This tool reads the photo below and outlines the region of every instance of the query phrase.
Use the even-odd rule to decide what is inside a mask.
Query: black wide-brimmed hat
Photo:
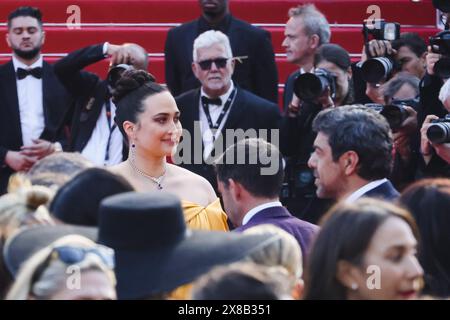
[[[133,191],[134,189],[126,179],[107,170],[102,168],[89,168],[81,172],[74,177],[60,188],[54,197],[49,207],[51,214],[64,223],[75,225],[94,226],[98,226],[98,212],[101,201],[109,196],[125,192]]]
[[[24,262],[34,254],[40,250],[50,245],[58,239],[68,235],[81,235],[93,241],[96,241],[98,232],[98,228],[66,225],[42,226],[36,226],[28,227],[23,229],[8,239],[3,249],[4,261],[7,268],[13,277],[16,276],[23,262]]]
[[[272,235],[247,235],[231,232],[187,230],[180,201],[175,195],[163,192],[143,193],[131,192],[109,197],[102,202],[99,213],[99,242],[112,248],[115,252],[115,270],[117,281],[117,291],[119,299],[133,299],[149,297],[153,295],[168,293],[179,286],[193,281],[200,275],[208,271],[216,265],[232,263],[243,258],[251,252],[260,249],[278,238]]]

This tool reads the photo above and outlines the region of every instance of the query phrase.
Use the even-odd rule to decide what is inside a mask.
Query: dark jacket
[[[253,26],[248,23],[228,15],[222,23],[219,29],[229,37],[233,56],[248,56],[248,58],[236,63],[233,79],[241,88],[248,90],[261,97],[277,103],[278,89],[278,77],[271,40],[270,33],[262,29]],[[187,91],[200,87],[200,83],[193,74],[191,66],[193,59],[193,44],[198,35],[211,28],[203,17],[172,29],[168,33],[165,46],[165,76],[167,85],[173,95],[177,96]]]
[[[277,129],[279,124],[280,115],[278,105],[257,96],[248,91],[237,87],[237,92],[235,100],[231,107],[226,121],[222,130],[222,135],[226,129],[243,129],[244,131],[250,129],[255,129],[258,134],[258,129]],[[194,122],[199,120],[199,111],[200,89],[196,89],[187,92],[176,98],[176,102],[181,113],[180,117],[180,121],[184,129],[191,133],[190,148],[191,153],[188,157],[192,163],[181,163],[183,167],[200,175],[206,178],[213,186],[216,190],[216,179],[213,167],[205,163],[202,154],[194,154],[194,145],[203,146],[202,138],[199,126],[196,133]],[[193,164],[194,159],[200,160],[201,164]],[[271,132],[268,132],[269,139]],[[186,153],[181,156],[186,157]]]

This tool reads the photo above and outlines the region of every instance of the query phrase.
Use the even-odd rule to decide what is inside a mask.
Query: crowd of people
[[[311,3],[289,9],[283,44],[288,62],[298,67],[286,80],[281,109],[277,104],[278,75],[269,33],[231,15],[228,0],[200,1],[201,17],[170,30],[165,43],[166,86],[158,83],[148,69],[148,52],[135,43],[114,44],[105,42],[74,51],[50,66],[40,54],[45,40],[41,11],[32,7],[19,7],[8,15],[6,41],[13,52],[11,61],[0,67],[0,164],[0,298],[9,300],[52,299],[58,300],[171,299],[202,300],[397,299],[446,298],[450,295],[449,213],[446,205],[450,203],[450,120],[444,120],[450,109],[450,83],[435,66],[447,58],[414,33],[401,33],[397,40],[373,39],[362,44],[362,60],[354,62],[342,46],[330,42],[333,38],[327,18]],[[106,58],[111,62],[106,79],[84,70],[87,66]],[[366,66],[377,61],[392,65],[381,78]]]

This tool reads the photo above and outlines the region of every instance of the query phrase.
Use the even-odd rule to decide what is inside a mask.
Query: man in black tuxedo
[[[209,30],[203,33],[194,41],[192,71],[201,83],[201,87],[187,92],[177,97],[176,101],[181,113],[180,122],[185,130],[178,156],[175,161],[184,167],[206,178],[217,190],[215,173],[212,164],[213,160],[223,152],[226,147],[233,144],[247,133],[247,137],[262,137],[278,144],[277,130],[280,117],[279,109],[277,105],[241,88],[231,80],[235,64],[228,37],[220,31]]]
[[[122,136],[114,121],[116,107],[111,98],[111,93],[114,88],[114,83],[124,70],[131,68],[146,70],[148,65],[148,54],[143,48],[135,44],[130,44],[117,45],[105,43],[83,48],[75,51],[58,61],[55,65],[55,73],[67,89],[75,97],[75,102],[72,106],[66,120],[71,128],[71,134],[68,151],[77,151],[98,166],[105,166],[118,164],[127,158],[128,149]],[[108,57],[112,59],[107,81],[100,79],[97,75],[82,70],[86,67]]]
[[[196,37],[207,30],[220,30],[229,37],[232,50],[235,56],[245,57],[236,66],[233,79],[240,87],[268,100],[277,103],[278,89],[278,77],[271,40],[270,33],[241,20],[237,19],[230,14],[228,0],[199,0],[203,15],[198,19],[184,24],[170,30],[167,36],[165,47],[165,76],[167,85],[171,92],[175,96],[192,89],[201,86],[191,69],[193,43]]]
[[[391,201],[395,200],[399,194],[390,181],[386,178],[390,173],[392,166],[392,153],[393,141],[389,125],[384,117],[372,109],[365,107],[352,105],[326,109],[320,112],[313,121],[313,130],[318,133],[314,143],[314,150],[308,162],[309,167],[314,170],[315,184],[317,188],[316,193],[319,198],[327,198],[339,201],[353,202],[357,199],[363,197],[373,197]]]
[[[41,48],[45,40],[45,33],[42,27],[42,15],[39,9],[30,7],[21,7],[8,14],[8,32],[6,36],[7,45],[13,50],[12,60],[0,67],[0,94],[2,98],[0,106],[0,194],[5,193],[10,175],[17,171],[28,171],[36,161],[60,149],[64,138],[62,133],[59,129],[70,101],[69,96],[54,74],[52,66],[44,61],[41,55]]]

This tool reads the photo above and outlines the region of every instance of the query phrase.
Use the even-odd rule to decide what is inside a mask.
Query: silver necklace
[[[135,171],[142,176],[152,181],[157,185],[157,189],[159,190],[163,190],[162,183],[165,177],[166,171],[166,166],[164,166],[164,170],[163,174],[159,177],[157,178],[149,175],[137,168],[133,160],[129,159],[129,162],[133,170]]]

